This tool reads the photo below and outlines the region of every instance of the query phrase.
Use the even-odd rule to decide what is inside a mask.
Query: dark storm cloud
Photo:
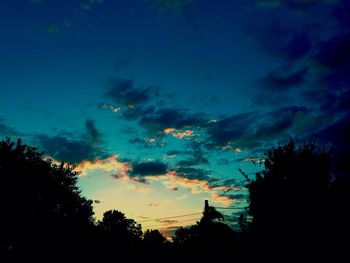
[[[168,169],[168,165],[162,162],[158,161],[152,161],[150,162],[134,162],[132,165],[132,169],[130,172],[130,176],[136,177],[149,176],[153,176],[162,175],[166,174]]]
[[[38,140],[39,144],[46,154],[60,161],[70,162],[71,163],[76,164],[82,161],[87,160],[92,161],[99,158],[103,158],[107,156],[107,154],[101,147],[102,138],[101,137],[101,133],[97,130],[93,121],[88,119],[85,124],[86,133],[82,133],[77,137],[70,134],[62,134],[54,136],[50,136],[43,134],[37,135],[36,138]]]

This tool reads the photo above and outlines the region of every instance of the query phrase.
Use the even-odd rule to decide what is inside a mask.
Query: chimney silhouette
[[[208,200],[205,200],[204,213],[205,214],[207,214],[209,208],[209,204]]]

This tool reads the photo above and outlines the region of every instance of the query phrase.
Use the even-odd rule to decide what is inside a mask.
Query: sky
[[[263,168],[263,154],[272,147],[292,139],[303,142],[312,140],[327,147],[336,160],[335,173],[340,176],[350,170],[345,160],[349,157],[350,53],[350,2],[344,0],[74,0],[1,0],[0,9],[0,138],[22,138],[25,143],[36,147],[51,159],[72,163],[79,172],[79,185],[83,195],[94,200],[95,217],[100,220],[105,210],[118,209],[142,224],[143,228],[159,228],[165,231],[193,223],[199,219],[206,198],[212,206],[235,208],[226,213],[229,224],[234,225],[247,203],[246,182],[239,169],[251,175]]]

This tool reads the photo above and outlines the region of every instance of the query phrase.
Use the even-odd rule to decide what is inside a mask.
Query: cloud
[[[201,169],[199,168],[184,166],[179,166],[174,169],[175,172],[176,170],[176,174],[179,178],[180,177],[186,178],[191,180],[195,180],[212,181],[213,179],[209,177],[210,173],[208,170]]]
[[[114,155],[104,159],[100,159],[93,161],[86,161],[88,160],[83,161],[77,165],[75,170],[81,173],[82,177],[87,175],[91,172],[97,170],[107,172],[117,178],[127,178],[128,176],[128,172],[132,169],[129,163],[121,161],[118,156]]]
[[[111,99],[115,103],[120,106],[132,108],[138,106],[146,104],[156,97],[158,96],[158,89],[153,87],[139,88],[134,87],[134,84],[132,80],[119,78],[111,78],[108,83],[108,88],[106,92],[105,91],[105,96]]]
[[[54,158],[61,161],[69,162],[75,164],[85,160],[93,160],[97,158],[102,157],[104,154],[100,149],[96,148],[92,145],[84,140],[77,140],[58,135],[59,136],[50,136],[43,134],[37,136],[39,143],[45,152],[45,153]]]
[[[288,25],[285,21],[279,20],[275,20],[273,15],[272,17],[262,17],[263,21],[259,23],[254,22],[253,24],[247,26],[247,32],[254,42],[259,50],[275,57],[283,61],[290,62],[294,62],[307,56],[313,51],[315,43],[313,37],[319,30],[319,26],[314,24],[312,25],[305,24],[301,26]]]
[[[315,57],[316,60],[324,66],[331,70],[335,70],[340,69],[345,67],[349,67],[350,59],[350,33],[343,34],[337,35],[322,44],[319,51]]]
[[[102,143],[102,136],[101,134],[97,129],[93,120],[89,119],[87,121],[86,119],[85,126],[87,134],[87,140],[91,142],[94,145],[98,145]]]
[[[259,79],[256,84],[258,88],[260,87],[264,88],[264,91],[281,92],[289,91],[291,89],[299,86],[305,84],[306,79],[306,75],[308,71],[306,68],[304,68],[294,71],[290,72],[288,68],[283,67],[273,71],[267,74],[266,76]]]
[[[208,139],[208,144],[217,147],[222,147],[226,146],[230,142],[237,141],[243,137],[247,133],[248,133],[250,128],[256,119],[258,119],[258,112],[249,112],[247,113],[243,113],[230,116],[223,118],[215,122],[207,129]]]
[[[129,143],[141,146],[143,148],[149,148],[147,149],[155,148],[159,148],[164,146],[164,139],[163,139],[160,137],[149,137],[145,138],[135,137],[136,138],[131,138],[129,141]]]
[[[309,70],[305,67],[298,69],[294,69],[289,66],[282,66],[270,72],[263,77],[260,78],[255,81],[251,91],[251,96],[252,106],[266,106],[273,107],[285,105],[286,101],[290,104],[296,103],[300,103],[300,99],[298,99],[298,93],[303,91],[309,83],[309,78],[308,74]]]
[[[62,161],[68,162],[74,164],[80,163],[85,160],[92,161],[97,159],[106,157],[107,153],[103,149],[101,146],[102,139],[101,138],[101,133],[97,130],[93,121],[91,120],[86,120],[85,126],[86,132],[74,137],[72,134],[61,134],[53,136],[49,136],[45,134],[41,134],[35,136],[39,144],[45,153],[57,160]]]
[[[168,134],[170,133],[174,138],[181,139],[190,139],[191,137],[198,136],[192,130],[176,131],[176,129],[174,129],[170,128],[171,131],[168,130],[170,129],[165,129],[165,133]]]
[[[346,1],[317,1],[268,0],[264,1],[254,1],[262,7],[284,7],[296,13],[303,13],[308,15],[287,26],[287,20],[278,20],[274,25],[266,27],[262,26],[256,31],[255,39],[258,44],[271,54],[284,59],[283,63],[293,66],[297,65],[300,69],[307,68],[307,72],[295,71],[295,76],[291,70],[292,78],[288,75],[287,83],[288,97],[279,95],[279,91],[283,91],[284,84],[277,81],[275,86],[271,73],[264,78],[260,80],[264,90],[271,91],[267,88],[276,88],[267,96],[257,94],[255,102],[264,100],[270,107],[290,102],[293,95],[300,105],[307,105],[308,109],[297,112],[281,113],[276,116],[270,115],[277,121],[273,126],[269,125],[258,128],[255,139],[262,138],[268,139],[264,134],[271,131],[271,136],[278,136],[287,131],[297,134],[299,138],[316,139],[323,144],[332,145],[332,151],[336,165],[337,173],[347,173],[350,169],[345,160],[349,158],[350,144],[348,139],[350,116],[350,22],[349,14],[350,4]],[[317,11],[317,17],[323,17],[323,20],[315,20],[316,15],[308,11]],[[266,116],[262,116],[262,120],[270,120]],[[283,12],[281,8],[275,12]],[[293,51],[293,46],[297,49]],[[327,27],[332,24],[331,28]]]
[[[206,116],[203,114],[193,114],[184,109],[166,108],[160,108],[154,114],[142,117],[138,123],[143,127],[149,132],[153,134],[162,134],[168,129],[184,130],[194,128],[202,127],[208,122]]]
[[[154,176],[147,178],[151,181],[158,181],[164,185],[169,189],[180,188],[188,189],[192,194],[208,194],[212,200],[214,202],[227,206],[235,202],[235,200],[222,193],[234,190],[233,187],[230,187],[222,185],[216,185],[214,186],[210,183],[199,176],[195,176],[198,178],[188,178],[188,173],[179,174],[177,171],[173,170],[164,175],[153,177]]]
[[[132,169],[129,174],[134,177],[138,177],[151,176],[163,175],[167,173],[168,168],[167,164],[164,163],[159,161],[154,161],[150,162],[134,162],[132,165]]]
[[[265,144],[272,143],[282,139],[288,139],[293,135],[303,135],[301,134],[295,134],[302,129],[298,129],[298,125],[304,125],[303,120],[308,116],[310,121],[313,112],[308,108],[301,106],[289,106],[266,112],[255,112],[240,114],[225,118],[214,123],[208,130],[208,146],[234,151],[238,148],[240,149],[248,149],[252,150],[257,149]]]
[[[207,153],[203,148],[204,143],[202,143],[198,141],[194,141],[189,144],[191,150],[189,152],[192,156],[192,161],[196,164],[209,164],[209,160],[206,155],[207,155]]]

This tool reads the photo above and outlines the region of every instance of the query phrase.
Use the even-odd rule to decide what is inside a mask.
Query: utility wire
[[[215,207],[213,208],[220,209],[224,209],[239,210],[246,209],[246,207],[237,207],[233,208],[232,206],[232,208],[228,207]]]
[[[192,219],[179,221],[177,222],[171,223],[166,227],[177,227],[176,223],[177,224],[184,222],[195,221],[200,220],[200,218],[196,218],[198,219]],[[164,224],[157,224],[159,225],[154,225],[142,227],[145,229],[152,227],[156,227],[161,226],[165,227],[164,226]],[[177,226],[179,227],[181,227],[181,226]],[[163,228],[166,229],[167,229],[167,228]]]
[[[198,212],[198,213],[189,214],[181,215],[172,216],[160,218],[149,219],[138,221],[137,221],[138,223],[143,222],[155,221],[159,220],[168,219],[176,218],[185,217],[189,216],[194,215],[202,214],[202,212]]]
[[[177,226],[170,226],[170,227],[175,228],[178,227],[176,228],[184,227],[188,227],[194,225],[192,224],[187,224],[189,225]],[[159,230],[172,230],[168,228],[158,228],[160,229],[156,229]]]

